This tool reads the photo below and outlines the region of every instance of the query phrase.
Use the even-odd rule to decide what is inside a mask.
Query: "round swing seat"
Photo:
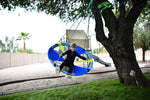
[[[77,45],[76,52],[80,55],[85,56],[85,57],[89,59],[87,60],[79,60],[74,62],[74,65],[73,72],[70,74],[76,76],[78,75],[82,75],[85,74],[89,72],[93,66],[93,60],[90,54],[90,53],[81,47]],[[59,67],[62,62],[63,62],[65,58],[61,57],[59,57],[60,55],[61,54],[65,52],[65,51],[69,49],[70,45],[70,43],[60,43],[56,44],[50,47],[48,51],[48,56],[49,60],[54,67]],[[63,68],[62,72],[66,74],[68,74],[68,69],[70,69],[66,66],[67,67]]]

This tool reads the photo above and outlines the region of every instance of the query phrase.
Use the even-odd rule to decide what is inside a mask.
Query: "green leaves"
[[[0,42],[0,52],[15,52],[17,50],[18,46],[17,42],[16,44],[13,36],[10,40],[7,35],[5,38],[5,42],[3,43],[1,39]]]
[[[31,35],[28,34],[30,33],[22,32],[18,35],[18,36],[16,40],[26,40],[30,39]]]
[[[65,21],[72,21],[78,18],[76,17],[79,16],[86,8],[88,6],[89,0],[0,0],[0,4],[2,7],[2,8],[10,10],[10,11],[15,9],[17,7],[25,8],[27,10],[35,10],[39,12],[41,12],[41,11],[46,13],[47,14],[55,15],[56,16]],[[77,10],[78,8],[78,12]]]
[[[144,30],[141,28],[136,28],[134,31],[134,45],[136,49],[141,48],[143,48],[145,51],[148,50],[150,45],[149,46],[150,40],[150,31],[148,30]]]

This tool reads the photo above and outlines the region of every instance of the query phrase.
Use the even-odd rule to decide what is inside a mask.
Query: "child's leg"
[[[59,75],[59,74],[64,66],[65,66],[65,65],[64,61],[60,66],[55,69],[57,75]]]
[[[72,73],[74,65],[72,64],[70,64],[69,67],[69,72],[68,70],[69,74]]]
[[[60,66],[60,72],[63,68],[63,67],[67,65],[66,61],[65,63],[64,61]]]
[[[71,79],[71,77],[72,79],[71,74],[73,70],[74,65],[73,64],[69,64],[68,68],[69,67],[68,75],[67,73],[66,78]]]

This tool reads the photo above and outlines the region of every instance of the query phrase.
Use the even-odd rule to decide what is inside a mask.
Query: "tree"
[[[22,32],[21,32],[17,38],[16,40],[23,40],[24,46],[24,53],[26,53],[26,45],[25,41],[29,39],[30,39],[31,35],[28,34],[30,33]]]
[[[93,13],[95,17],[96,25],[95,32],[96,30],[96,37],[98,41],[102,43],[109,53],[111,58],[112,58],[118,73],[119,77],[121,83],[128,85],[135,85],[137,81],[138,83],[138,85],[148,85],[149,83],[147,79],[143,76],[141,69],[140,69],[135,56],[133,44],[133,31],[134,25],[142,10],[146,4],[147,2],[147,0],[133,0],[132,2],[133,6],[128,12],[128,14],[126,14],[126,7],[124,3],[122,3],[122,0],[118,0],[120,5],[119,7],[120,15],[117,19],[114,15],[111,9],[108,9],[104,10],[100,15],[98,7],[97,6],[103,2],[105,2],[108,0],[101,0],[93,2]],[[102,16],[103,16],[107,29],[108,27],[109,33],[109,37],[107,38],[104,33],[103,28]],[[135,73],[135,75],[133,78],[132,75],[129,73]]]
[[[7,35],[5,38],[5,42],[3,43],[1,39],[0,42],[0,52],[15,52],[17,50],[18,46],[18,44],[13,41],[15,41],[13,36],[10,40]]]
[[[147,5],[142,11],[135,25],[134,32],[134,45],[136,49],[141,48],[142,48],[143,54],[142,60],[145,61],[145,51],[149,49],[150,45],[150,36],[149,38],[150,34],[150,30],[149,32],[150,28],[150,8],[149,10],[150,6],[150,0],[149,2],[148,0]]]
[[[147,4],[147,0],[115,0],[119,12],[118,17],[116,17],[114,13],[112,8],[113,8],[108,0],[93,0],[92,11],[93,15],[90,17],[94,17],[96,25],[95,27],[96,37],[97,41],[101,42],[110,55],[116,67],[120,82],[127,85],[138,85],[145,86],[149,85],[149,81],[145,78],[137,62],[134,51],[133,40],[133,29],[136,22],[142,10],[146,5]],[[34,8],[38,11],[44,11],[48,14],[55,15],[62,19],[66,19],[72,21],[76,20],[80,14],[83,18],[87,15],[81,15],[81,14],[87,7],[90,0],[32,0],[32,2],[28,1],[24,0],[19,0],[17,1],[22,1],[23,3],[18,2],[17,4],[20,6],[18,3],[27,5],[26,4],[27,1],[29,2],[29,7]],[[105,21],[105,25],[108,29],[109,33],[109,37],[106,37],[104,30],[104,23]],[[12,2],[8,2],[8,5],[13,5],[9,3],[15,2],[16,4],[15,0],[10,1]],[[35,3],[35,7],[32,7],[33,3]],[[128,6],[129,2],[132,6]],[[104,21],[103,23],[102,19],[103,17]],[[13,6],[15,6],[14,3]]]
[[[143,54],[142,52],[143,56],[142,60],[145,61],[145,51],[149,50],[149,48],[150,44],[149,46],[150,40],[150,31],[148,30],[144,30],[141,28],[136,28],[134,32],[134,45],[136,49],[141,48],[142,48]]]
[[[32,4],[34,4],[36,0],[0,0],[0,4],[2,7],[2,8],[10,10],[13,10],[17,7],[25,8],[27,10],[34,9],[35,6]],[[0,8],[0,10],[1,10],[1,9]]]
[[[98,53],[96,54],[102,53],[106,53],[107,52],[103,45],[102,46],[99,42],[98,44],[98,48],[93,49],[93,53]]]
[[[32,49],[26,49],[26,53],[31,54],[35,54]],[[17,49],[17,52],[22,53],[24,52],[24,49],[20,48],[21,49]]]
[[[3,42],[2,41],[1,39],[0,41],[0,50],[1,52],[4,46],[5,46]]]

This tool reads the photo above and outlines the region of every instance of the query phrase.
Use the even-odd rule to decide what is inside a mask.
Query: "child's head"
[[[70,45],[72,46],[69,48],[73,51],[77,50],[76,49],[76,44],[74,43]]]

